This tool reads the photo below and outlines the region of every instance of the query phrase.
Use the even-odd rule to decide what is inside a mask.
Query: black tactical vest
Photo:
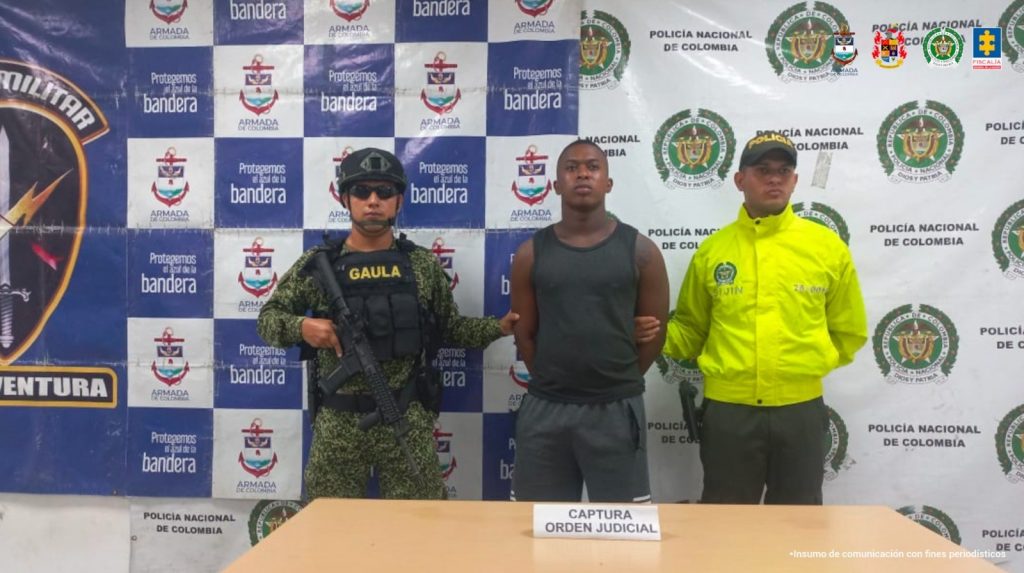
[[[350,252],[335,258],[332,265],[346,302],[353,316],[364,325],[365,331],[377,359],[383,361],[420,354],[424,346],[423,331],[415,274],[408,253],[403,250],[386,250],[366,253],[360,252]]]

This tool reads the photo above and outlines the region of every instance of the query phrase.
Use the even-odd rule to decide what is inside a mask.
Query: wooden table
[[[370,573],[398,571],[446,573],[508,571],[519,573],[538,571],[670,571],[677,573],[717,571],[739,572],[786,571],[896,571],[949,572],[1000,571],[997,567],[977,557],[948,557],[955,552],[968,551],[888,508],[879,506],[780,506],[658,505],[663,541],[621,541],[566,539],[537,539],[532,536],[532,504],[507,502],[351,500],[318,499],[228,567],[227,572],[335,571]],[[843,556],[841,552],[889,552],[890,557],[864,554]]]

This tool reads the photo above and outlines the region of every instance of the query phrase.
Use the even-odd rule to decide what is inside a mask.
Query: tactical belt
[[[359,394],[336,394],[323,397],[322,407],[343,412],[353,412],[361,414],[366,414],[377,410],[376,402],[370,394],[361,393]],[[416,396],[416,383],[409,383],[403,389],[391,391],[403,414]]]

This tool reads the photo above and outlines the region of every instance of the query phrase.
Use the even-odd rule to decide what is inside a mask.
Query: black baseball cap
[[[781,133],[774,131],[766,131],[760,133],[745,144],[741,155],[739,167],[741,169],[748,167],[758,162],[766,153],[776,150],[783,151],[789,158],[795,167],[797,163],[797,151],[791,140]]]

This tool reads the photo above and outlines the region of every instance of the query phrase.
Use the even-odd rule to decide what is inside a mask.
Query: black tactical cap
[[[364,148],[351,153],[343,159],[336,171],[338,187],[341,193],[345,193],[352,184],[362,181],[375,180],[389,181],[395,184],[400,193],[404,193],[407,186],[407,180],[403,166],[396,156],[390,152],[376,148]]]

